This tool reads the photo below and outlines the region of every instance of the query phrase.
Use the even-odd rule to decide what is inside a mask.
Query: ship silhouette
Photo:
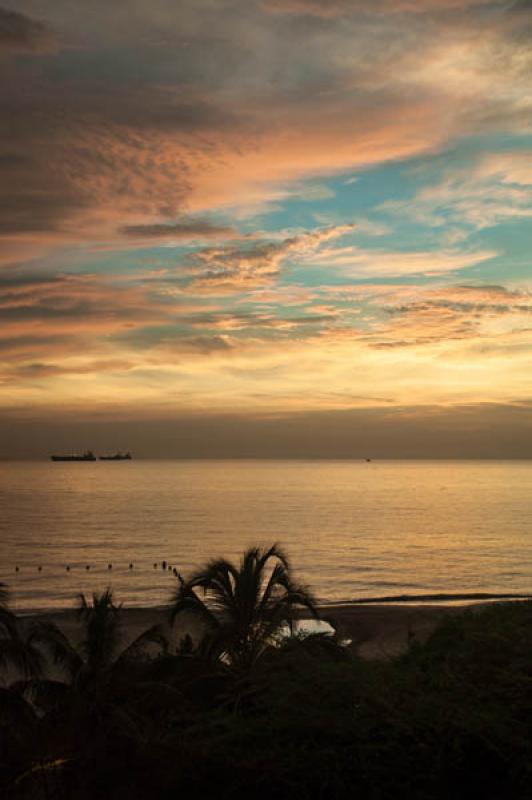
[[[55,462],[94,462],[98,460],[107,461],[118,461],[131,460],[132,456],[129,451],[124,453],[119,451],[113,454],[106,455],[102,455],[98,457],[94,454],[92,450],[87,450],[82,454],[71,454],[67,455],[55,454],[51,455],[50,459]]]
[[[82,454],[60,455],[51,455],[50,457],[52,461],[80,462],[93,462],[97,460],[95,455],[91,450],[87,450]]]

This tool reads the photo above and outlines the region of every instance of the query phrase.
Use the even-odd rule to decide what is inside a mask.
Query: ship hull
[[[97,460],[96,457],[76,456],[65,456],[51,455],[51,460],[55,462],[94,462]]]

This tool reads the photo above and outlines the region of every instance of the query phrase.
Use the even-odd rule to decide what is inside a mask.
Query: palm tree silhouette
[[[4,583],[0,583],[0,669],[5,670],[11,668],[19,677],[21,676],[25,679],[34,679],[42,676],[44,669],[44,657],[37,645],[36,637],[32,628],[24,625],[9,607],[9,592],[7,587]]]
[[[80,641],[73,641],[53,622],[37,622],[33,630],[34,639],[61,673],[51,678],[29,681],[20,688],[44,717],[49,729],[60,742],[66,738],[73,746],[86,754],[105,747],[111,733],[117,741],[135,741],[141,737],[140,730],[144,723],[141,707],[146,704],[146,696],[153,696],[153,706],[163,703],[161,687],[144,677],[151,662],[166,653],[168,644],[160,625],[155,625],[146,630],[124,648],[122,638],[121,605],[115,604],[111,589],[100,595],[94,593],[89,601],[83,594],[79,595],[77,614],[80,624]]]
[[[248,668],[286,627],[292,632],[294,622],[303,608],[308,609],[314,618],[318,618],[315,598],[307,588],[295,583],[287,556],[275,543],[270,549],[249,548],[243,555],[238,566],[223,558],[213,560],[186,581],[178,575],[179,585],[172,599],[171,616],[172,623],[179,614],[187,612],[200,619],[204,627],[204,635],[199,647],[223,662],[237,668]],[[203,590],[204,600],[196,591]]]
[[[70,684],[79,687],[89,683],[105,683],[118,676],[121,670],[125,671],[127,666],[144,655],[149,645],[156,645],[158,654],[165,654],[168,644],[160,625],[153,625],[141,634],[122,650],[121,605],[115,605],[112,591],[108,589],[101,595],[94,593],[90,602],[84,594],[80,594],[77,612],[81,625],[83,638],[80,644],[73,644],[58,626],[51,622],[38,622],[32,634],[50,656],[55,665],[60,667],[66,674]]]

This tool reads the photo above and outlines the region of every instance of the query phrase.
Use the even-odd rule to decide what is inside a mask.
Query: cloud
[[[140,285],[125,284],[110,277],[103,277],[87,274],[65,274],[47,275],[16,274],[0,277],[0,313],[2,320],[0,331],[0,340],[25,342],[29,336],[34,339],[35,348],[39,350],[41,337],[50,344],[52,350],[57,342],[62,349],[64,337],[70,336],[85,341],[85,346],[100,348],[102,338],[118,332],[160,323],[163,319],[178,315],[182,309],[186,314],[187,306],[175,299],[170,300]]]
[[[234,239],[242,236],[235,228],[213,224],[207,220],[195,219],[190,219],[172,223],[158,223],[131,225],[120,228],[119,232],[133,238],[141,240],[162,239],[169,239],[177,241],[216,238]]]
[[[71,4],[58,0],[49,6],[50,28],[60,27],[66,46],[59,56],[39,61],[39,68],[23,59],[11,59],[2,91],[3,118],[0,122],[0,231],[3,263],[19,263],[57,249],[83,244],[133,247],[148,241],[224,236],[224,231],[200,227],[206,212],[219,209],[234,216],[253,213],[287,197],[319,200],[332,192],[320,182],[321,177],[436,151],[457,136],[526,122],[529,70],[527,50],[515,33],[522,26],[516,13],[478,14],[461,26],[446,15],[429,22],[415,10],[462,6],[453,0],[412,2],[298,4],[315,10],[356,8],[353,19],[290,19],[266,12],[259,4],[198,2],[174,8],[157,1],[150,11],[134,0],[124,4],[97,3],[82,19]],[[6,18],[29,19],[15,12],[3,12]],[[397,7],[413,13],[388,15]],[[205,34],[206,17],[215,33]]]
[[[238,3],[219,9],[209,6],[220,32],[206,41],[201,13],[187,6],[172,14],[161,2],[151,15],[136,2],[122,7],[97,5],[86,22],[81,43],[74,38],[80,27],[80,18],[68,3],[55,3],[49,8],[67,37],[68,47],[54,65],[38,71],[13,59],[3,90],[4,123],[0,127],[0,145],[6,156],[0,160],[1,234],[21,261],[27,252],[83,242],[104,242],[143,237],[171,234],[156,225],[172,225],[182,213],[203,215],[206,210],[254,207],[287,195],[309,197],[302,181],[432,151],[463,131],[463,123],[452,102],[425,92],[404,91],[401,68],[390,70],[391,40],[394,60],[412,51],[412,35],[407,26],[339,26],[329,31],[281,24],[275,16],[254,10],[241,14]],[[315,200],[331,191],[313,184],[309,193]],[[178,21],[186,32],[178,47],[173,40]],[[158,42],[162,30],[168,31],[169,43],[153,44],[152,34]],[[381,63],[385,77],[383,86],[375,86]],[[134,64],[135,82],[129,80]]]
[[[502,221],[530,217],[530,151],[499,150],[518,139],[497,134],[530,131],[530,56],[523,8],[464,0],[289,1],[195,0],[112,3],[96,0],[82,10],[68,0],[45,4],[49,31],[61,31],[61,47],[44,58],[32,58],[45,47],[20,38],[10,49],[21,57],[4,57],[0,143],[1,270],[0,275],[0,361],[5,376],[0,405],[109,409],[109,396],[128,409],[249,409],[337,408],[381,398],[383,402],[456,402],[466,398],[508,400],[529,393],[529,294],[502,286],[449,286],[459,272],[482,264],[493,274],[501,263],[486,264],[503,249],[491,233],[466,246],[467,235]],[[494,148],[460,168],[441,167],[479,149],[482,140]],[[414,199],[374,207],[383,199],[401,198],[410,192]],[[387,237],[370,247],[356,235]],[[29,15],[44,5],[36,0],[24,0]],[[348,216],[361,222],[356,228],[336,224]],[[417,224],[394,228],[406,216]],[[417,159],[405,169],[396,162]]]
[[[442,29],[440,37],[434,40],[430,38],[419,48],[403,54],[399,68],[399,82],[444,98],[453,97],[456,105],[460,103],[463,129],[489,131],[501,130],[525,133],[530,132],[530,112],[532,101],[530,74],[532,67],[532,54],[529,37],[522,35],[522,22],[517,15],[503,14],[495,19],[491,16],[481,19],[476,30],[467,24],[461,29],[453,27]]]
[[[47,25],[40,21],[31,18],[21,13],[0,7],[0,52],[5,51],[16,53],[46,53],[53,52],[57,46],[55,37]]]
[[[522,186],[528,186],[532,185],[532,150],[521,150],[512,152],[488,153],[481,158],[473,174],[477,179],[497,179],[504,184],[514,184]]]
[[[243,291],[270,284],[279,274],[282,265],[288,258],[303,258],[316,251],[326,242],[352,232],[355,226],[351,224],[327,227],[289,237],[279,242],[260,241],[236,246],[206,248],[190,255],[187,262],[193,278],[189,284],[191,290],[206,290],[214,292],[221,290],[232,291]]]
[[[434,276],[465,269],[474,265],[495,257],[498,253],[492,250],[486,250],[471,252],[457,250],[408,252],[400,252],[364,249],[353,246],[324,249],[315,254],[311,253],[306,256],[306,261],[337,269],[344,275],[348,274],[352,277],[361,278],[375,278],[396,277],[412,275],[430,275]]]
[[[308,326],[320,326],[334,321],[338,313],[336,308],[329,306],[317,306],[308,307],[305,314],[293,315],[266,313],[260,311],[234,312],[190,315],[187,320],[189,325],[210,329],[217,329],[229,331],[256,331],[262,329],[282,331],[292,331],[296,329],[303,329]]]
[[[488,310],[503,313],[511,311],[532,311],[532,291],[524,289],[512,289],[498,285],[458,285],[429,289],[426,294],[435,302],[444,302],[465,310]]]
[[[89,361],[78,357],[65,361],[60,364],[45,362],[34,362],[11,365],[0,369],[0,380],[13,379],[34,381],[53,377],[69,375],[83,375],[100,374],[106,372],[122,372],[130,370],[135,366],[132,362],[116,359]]]
[[[459,285],[411,290],[411,297],[407,300],[399,295],[395,303],[391,296],[384,307],[392,321],[377,326],[368,340],[372,347],[383,348],[409,347],[456,340],[481,340],[486,345],[493,338],[498,339],[501,333],[507,335],[523,328],[522,318],[526,318],[525,327],[532,326],[532,292],[525,290],[511,290],[501,286],[476,286]],[[506,316],[511,316],[510,326],[500,329],[492,322]]]
[[[440,182],[419,190],[413,198],[406,201],[386,201],[379,206],[379,211],[413,218],[419,222],[436,227],[447,227],[451,223],[462,229],[464,225],[480,230],[513,220],[532,218],[532,199],[530,188],[532,181],[531,163],[532,155],[530,151],[518,150],[514,152],[496,153],[487,153],[477,158],[477,162],[465,167],[447,170]]]

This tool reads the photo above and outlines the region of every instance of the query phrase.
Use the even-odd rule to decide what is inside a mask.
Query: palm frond
[[[108,588],[104,593],[100,595],[93,593],[91,602],[88,602],[84,595],[80,595],[78,613],[85,630],[85,639],[82,646],[88,666],[92,669],[97,671],[106,667],[111,664],[117,649],[120,637],[120,616],[121,606],[114,604],[112,590]]]
[[[212,612],[201,598],[197,594],[192,587],[192,580],[189,584],[182,581],[173,596],[171,601],[170,614],[170,620],[173,625],[176,617],[181,614],[186,612],[197,618],[206,625],[207,628],[216,628],[219,624],[216,615]]]
[[[271,547],[259,554],[259,560],[260,568],[264,569],[268,562],[274,557],[284,568],[288,572],[292,571],[288,557],[284,551],[279,545],[278,543],[274,543]]]
[[[27,678],[36,677],[40,677],[44,672],[44,663],[45,661],[43,653],[31,643],[19,636],[13,637],[5,637],[0,640],[0,667],[13,669]]]
[[[72,679],[83,665],[83,660],[81,656],[70,642],[68,638],[55,623],[40,621],[35,623],[30,632],[31,639],[41,645],[51,658],[54,664],[65,670]]]
[[[199,616],[210,625],[205,641],[220,659],[242,667],[251,663],[269,645],[286,625],[291,630],[302,609],[307,609],[313,617],[318,617],[316,602],[310,590],[293,582],[289,560],[277,543],[266,549],[252,547],[245,551],[237,567],[225,559],[211,560],[202,571],[196,572],[187,582],[180,578],[180,586],[175,596],[172,611],[173,618],[182,611],[188,611]],[[198,596],[197,589],[203,590],[205,601]]]
[[[138,636],[123,650],[116,660],[114,666],[122,665],[125,661],[131,661],[140,659],[146,656],[148,645],[157,645],[159,649],[158,655],[166,655],[168,651],[168,640],[161,625],[153,625]]]
[[[210,561],[204,570],[199,571],[187,581],[187,585],[193,589],[201,588],[215,609],[226,610],[234,606],[236,589],[238,585],[239,572],[228,560],[221,558]]]

